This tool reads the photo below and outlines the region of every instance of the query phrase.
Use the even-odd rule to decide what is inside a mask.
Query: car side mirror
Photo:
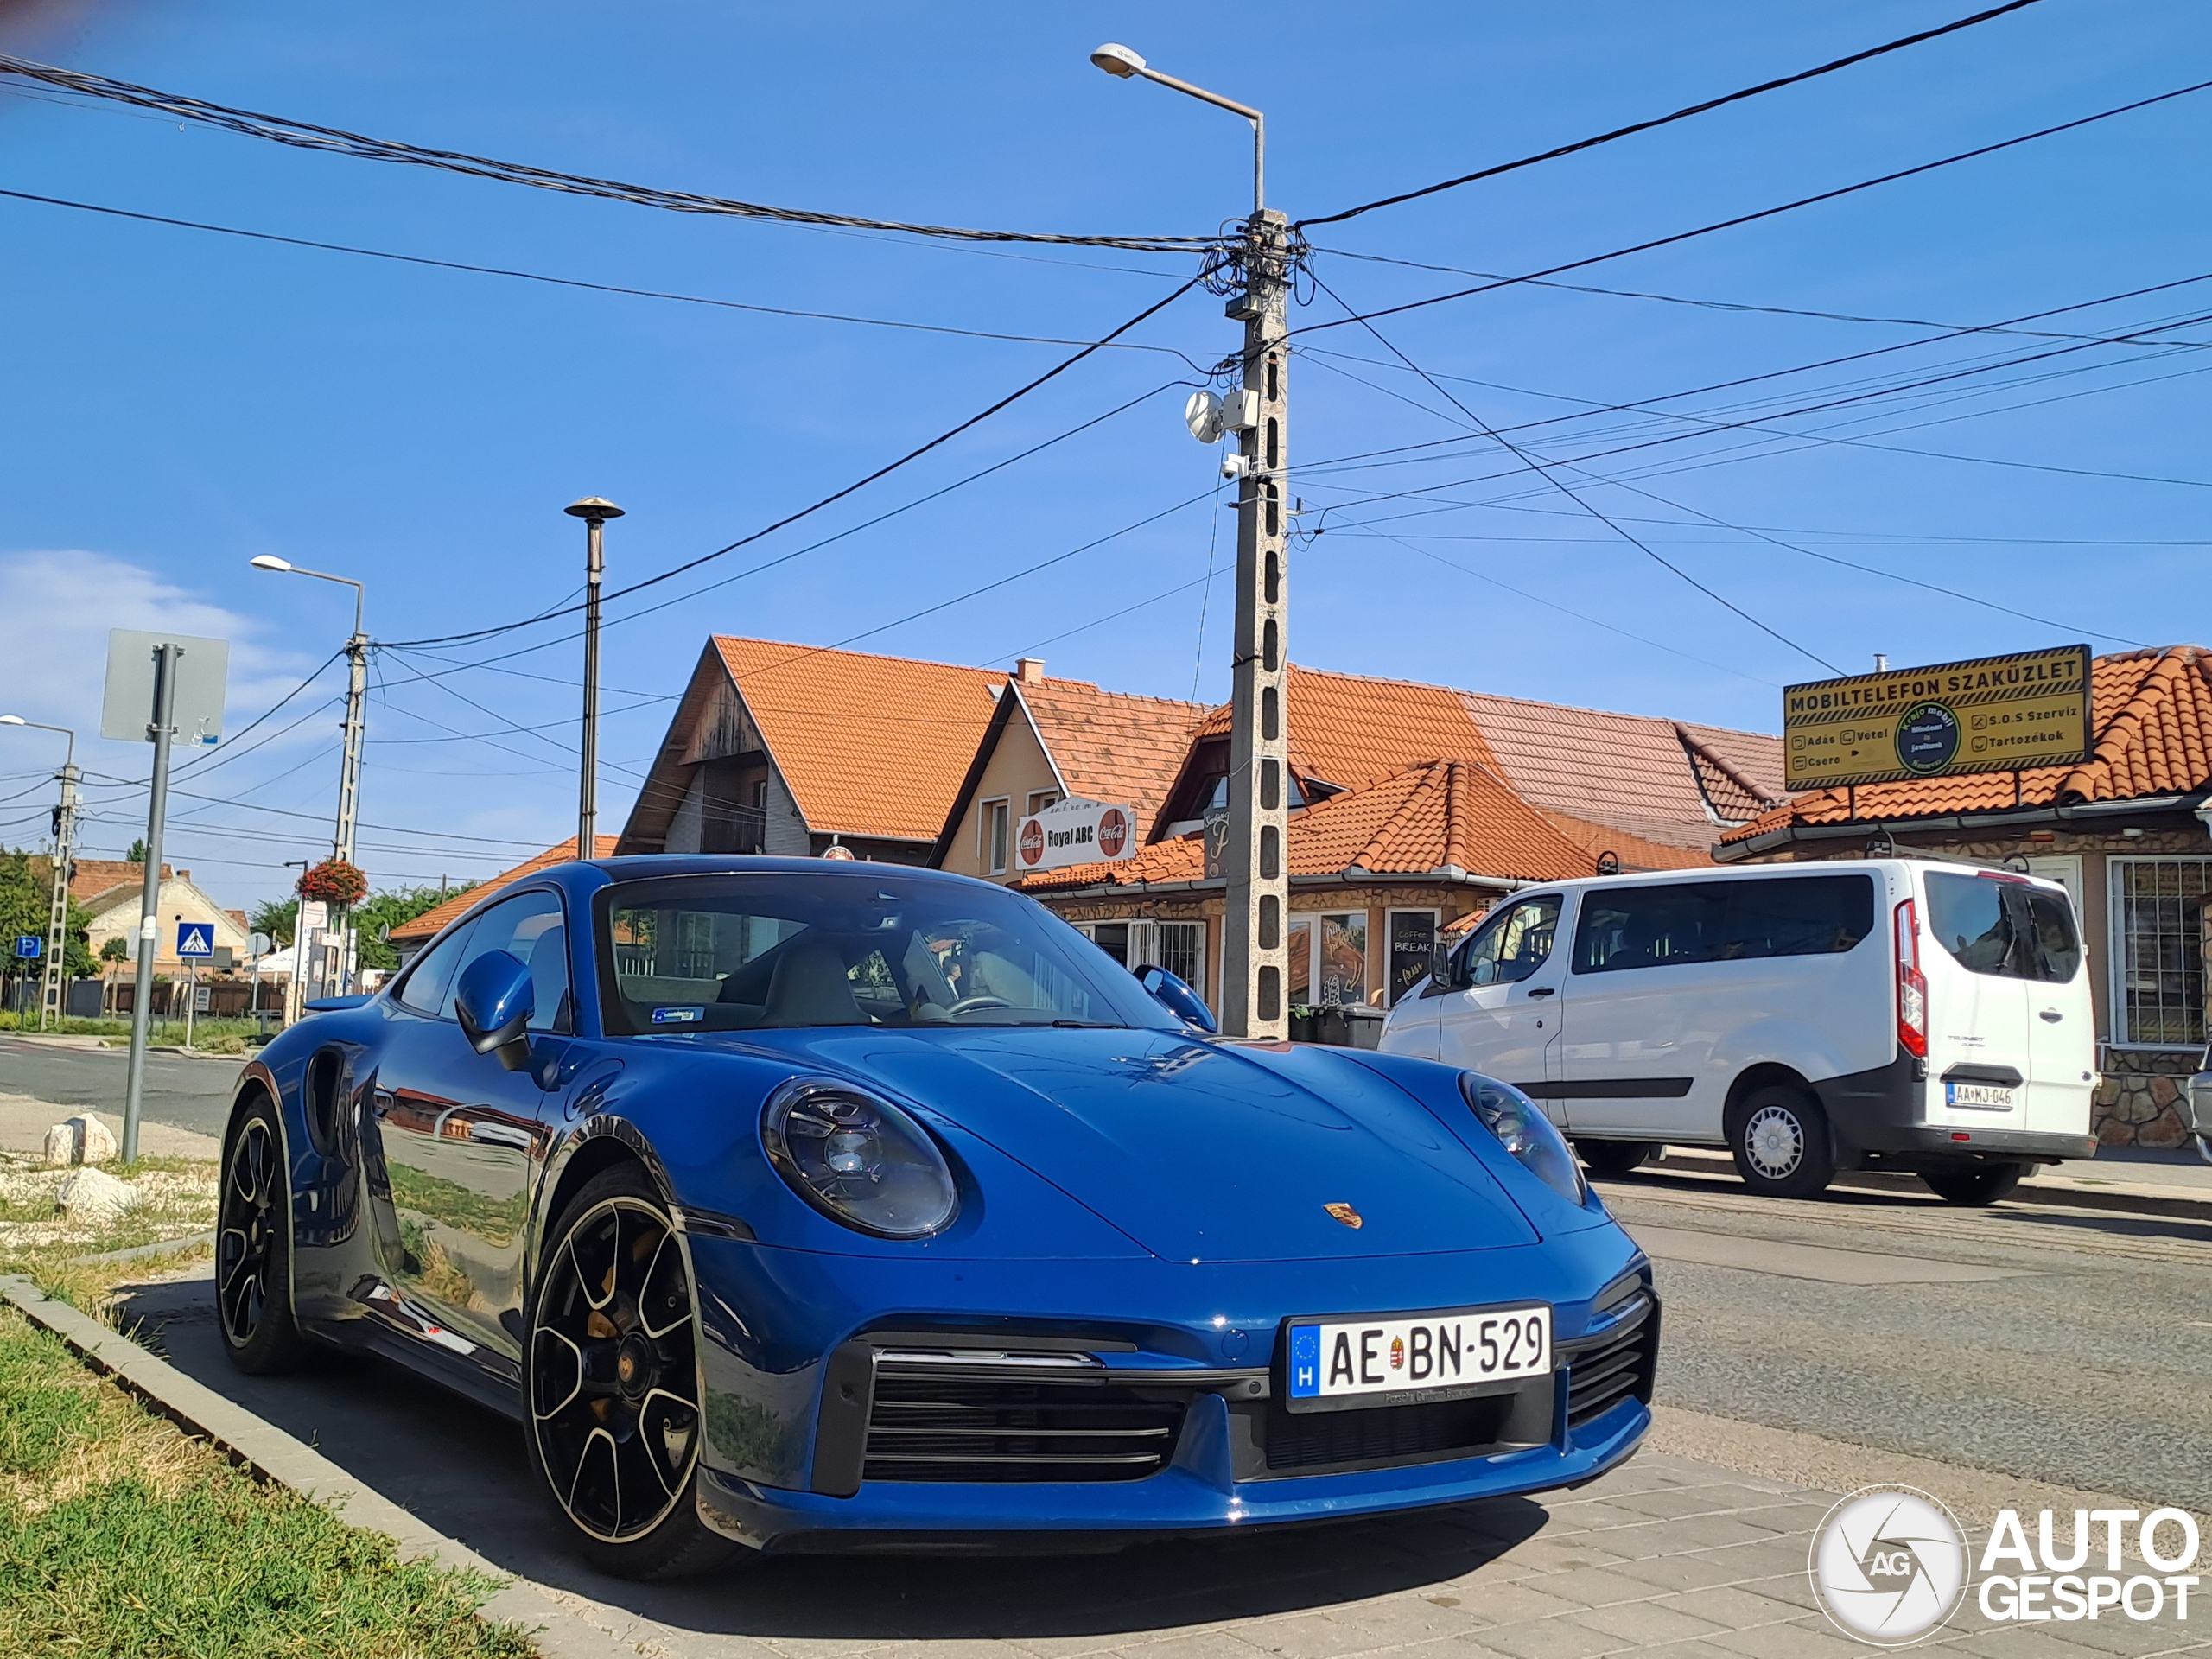
[[[1157,964],[1149,964],[1137,970],[1136,979],[1153,997],[1185,1022],[1209,1033],[1218,1033],[1217,1021],[1195,990],[1178,976]]]
[[[476,1053],[495,1055],[506,1071],[524,1070],[530,1062],[529,1021],[534,1011],[534,987],[527,967],[511,953],[493,950],[478,957],[463,970],[455,993],[455,1014],[463,1032]]]

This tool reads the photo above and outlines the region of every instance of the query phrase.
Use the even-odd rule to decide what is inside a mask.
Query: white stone
[[[62,1166],[80,1164],[100,1164],[113,1160],[118,1149],[112,1134],[98,1117],[89,1113],[73,1116],[48,1129],[45,1141],[45,1160],[49,1166]]]
[[[143,1197],[137,1187],[89,1166],[77,1170],[61,1179],[55,1191],[56,1211],[72,1221],[98,1224],[114,1221],[138,1206]]]

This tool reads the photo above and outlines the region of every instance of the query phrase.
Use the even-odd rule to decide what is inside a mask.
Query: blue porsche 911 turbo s
[[[1647,1261],[1588,1190],[1562,1139],[1522,1094],[1485,1077],[1382,1052],[1224,1039],[1182,982],[1150,969],[1153,991],[1044,907],[1001,887],[907,867],[804,860],[653,857],[564,864],[505,888],[454,922],[376,995],[324,1002],[246,1066],[226,1131],[216,1268],[220,1322],[232,1357],[249,1372],[282,1369],[320,1344],[381,1354],[519,1419],[532,1471],[597,1566],[632,1576],[690,1571],[731,1550],[1109,1545],[1134,1537],[1365,1516],[1577,1484],[1629,1457],[1648,1429],[1660,1319]]]

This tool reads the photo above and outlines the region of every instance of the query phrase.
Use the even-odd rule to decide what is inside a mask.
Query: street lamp
[[[366,653],[369,641],[363,626],[365,584],[351,578],[302,569],[271,554],[251,557],[251,567],[265,572],[298,575],[353,587],[356,594],[355,622],[345,649],[350,664],[344,733],[345,741],[333,856],[349,864],[354,862],[358,793],[365,715]]]
[[[63,1002],[64,961],[69,885],[72,861],[78,775],[73,761],[73,730],[33,721],[15,714],[0,715],[0,725],[46,730],[63,734],[67,741],[65,765],[60,772],[60,800],[54,821],[55,847],[53,888],[41,982],[40,1030],[46,1030],[50,1012],[58,1026],[67,1014]]]
[[[1288,761],[1287,734],[1287,524],[1283,492],[1287,473],[1287,296],[1300,245],[1285,215],[1264,207],[1264,118],[1262,111],[1154,70],[1127,46],[1109,42],[1092,52],[1092,64],[1118,79],[1142,77],[1249,119],[1255,138],[1254,207],[1227,270],[1243,287],[1227,305],[1226,315],[1244,324],[1241,390],[1225,401],[1224,428],[1238,433],[1239,514],[1232,661],[1228,836],[1217,866],[1225,886],[1219,1009],[1222,1030],[1230,1036],[1281,1039],[1287,1031]]]
[[[587,526],[587,584],[580,766],[579,823],[575,857],[587,861],[595,856],[595,782],[598,715],[600,607],[603,568],[602,531],[605,522],[625,515],[624,510],[604,498],[587,497],[572,503],[563,510],[567,515],[584,520]]]
[[[1124,45],[1110,42],[1100,46],[1090,54],[1090,61],[1099,69],[1118,79],[1141,77],[1246,118],[1251,124],[1255,137],[1254,209],[1255,215],[1264,208],[1264,114],[1258,110],[1151,68],[1141,56]]]

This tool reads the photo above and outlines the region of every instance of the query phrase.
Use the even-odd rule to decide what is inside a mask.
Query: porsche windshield
[[[1173,1027],[1176,1022],[1112,959],[1050,912],[1007,892],[963,883],[908,880],[864,867],[851,874],[712,875],[614,885],[598,897],[600,959],[606,1029],[610,1035],[864,1025],[898,1027],[1041,1026]]]

